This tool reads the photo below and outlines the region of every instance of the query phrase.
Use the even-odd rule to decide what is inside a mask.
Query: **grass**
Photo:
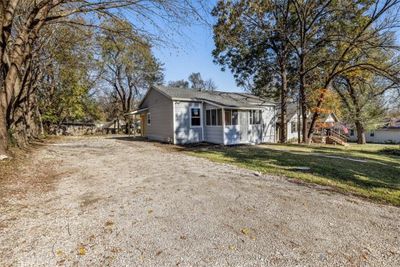
[[[305,145],[285,145],[271,144],[272,145],[226,147],[222,146],[196,147],[189,149],[189,153],[218,162],[229,163],[263,173],[268,174],[280,175],[310,183],[333,187],[338,191],[352,194],[385,203],[400,206],[400,157],[395,153],[385,153],[381,151],[395,150],[399,149],[399,145],[378,145],[374,144],[362,145],[351,145],[347,147],[320,145],[309,146]],[[297,170],[293,167],[310,167],[309,171]]]

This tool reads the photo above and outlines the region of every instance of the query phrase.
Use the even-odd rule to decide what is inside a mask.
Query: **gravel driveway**
[[[2,182],[3,191],[0,209],[0,266],[7,266],[185,266],[400,266],[400,208],[376,204],[316,187],[309,187],[289,182],[285,178],[266,176],[257,176],[253,172],[187,155],[166,145],[128,140],[123,137],[66,138],[36,150],[17,179]]]

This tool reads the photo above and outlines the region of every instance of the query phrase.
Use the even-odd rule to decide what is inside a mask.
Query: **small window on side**
[[[151,113],[147,113],[147,125],[151,125]]]
[[[374,137],[375,135],[374,131],[373,133],[372,131],[370,134],[370,137]]]
[[[297,128],[296,130],[297,126],[296,128],[296,122],[291,122],[291,133],[296,133],[297,131],[296,132]]]
[[[350,136],[354,136],[354,129],[351,129],[350,132]]]
[[[191,126],[201,126],[201,115],[200,108],[192,108],[191,111]]]

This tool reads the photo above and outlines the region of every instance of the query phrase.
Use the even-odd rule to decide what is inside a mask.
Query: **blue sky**
[[[164,47],[156,46],[153,49],[155,55],[160,61],[164,63],[165,72],[165,81],[187,79],[191,72],[200,72],[204,80],[211,78],[215,83],[220,91],[233,91],[238,92],[243,90],[236,85],[233,76],[229,70],[221,71],[221,66],[214,64],[211,53],[214,48],[213,36],[211,27],[203,26],[193,26],[184,30],[185,35],[178,35],[174,37],[177,44],[177,48],[169,46]]]

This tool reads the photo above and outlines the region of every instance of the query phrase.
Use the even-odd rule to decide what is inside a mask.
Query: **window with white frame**
[[[238,110],[225,110],[225,124],[228,125],[239,125],[239,114]]]
[[[151,113],[147,113],[147,125],[151,125]]]
[[[206,110],[206,125],[209,126],[218,126],[222,125],[222,110],[220,109],[210,109]]]
[[[262,115],[261,110],[250,110],[249,113],[250,125],[256,125],[261,124],[261,119]]]
[[[191,108],[191,126],[201,126],[201,112],[200,108]]]
[[[293,122],[292,120],[291,125],[291,133],[296,133],[297,131],[296,122]]]

